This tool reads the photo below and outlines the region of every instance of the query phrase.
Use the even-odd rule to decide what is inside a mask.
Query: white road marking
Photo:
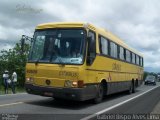
[[[128,102],[141,96],[149,92],[158,87],[160,86],[156,86],[156,87],[150,89],[138,95],[124,101],[114,105],[110,107],[100,111],[94,114],[88,116],[81,119],[79,120],[87,120],[97,116],[98,115],[99,115],[106,112],[119,106]]]
[[[9,96],[16,95],[20,95],[23,94],[21,95],[26,94],[28,93],[17,93],[15,94],[8,94],[0,95],[1,96]]]
[[[15,102],[15,103],[3,104],[0,105],[0,107],[11,106],[12,105],[23,104],[25,102]]]

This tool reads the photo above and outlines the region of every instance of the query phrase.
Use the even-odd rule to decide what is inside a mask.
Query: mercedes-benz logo
[[[49,85],[51,84],[51,81],[50,80],[46,80],[46,84]]]

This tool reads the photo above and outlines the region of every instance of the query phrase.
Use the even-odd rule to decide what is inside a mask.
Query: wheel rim
[[[100,84],[99,83],[97,93],[95,98],[94,101],[96,103],[100,103],[102,101],[103,97],[103,86]]]

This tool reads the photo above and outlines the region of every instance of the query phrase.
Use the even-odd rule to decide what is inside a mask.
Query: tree
[[[149,72],[144,71],[144,72],[143,76],[144,74],[143,79],[145,80],[147,76],[149,73]]]
[[[2,79],[2,74],[4,73],[4,70],[8,70],[11,77],[11,74],[15,71],[17,73],[18,77],[18,84],[23,87],[24,86],[25,78],[25,67],[27,59],[27,58],[29,51],[29,44],[25,44],[24,42],[23,51],[22,53],[21,48],[21,43],[17,43],[12,49],[6,50],[2,50],[0,53],[1,57],[0,55],[0,74],[1,76],[0,76]]]

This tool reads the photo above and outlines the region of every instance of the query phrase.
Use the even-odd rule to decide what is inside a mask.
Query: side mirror
[[[92,57],[88,56],[87,57],[87,62],[86,60],[87,64],[87,65],[91,65],[92,64],[94,59]]]
[[[22,55],[24,51],[24,47],[27,41],[30,41],[30,44],[32,44],[33,40],[34,39],[25,35],[22,35],[22,37],[20,41],[21,41],[21,49]]]

